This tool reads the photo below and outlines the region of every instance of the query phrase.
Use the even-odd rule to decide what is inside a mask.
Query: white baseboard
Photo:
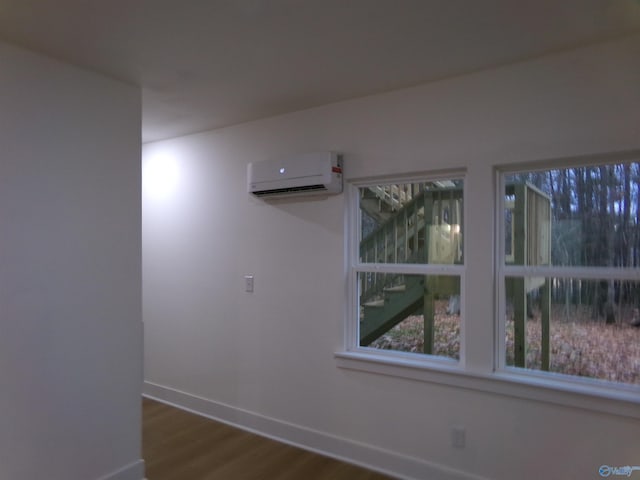
[[[99,478],[98,480],[144,480],[145,470],[144,465],[144,461],[140,459],[117,470]]]
[[[487,480],[486,478],[449,468],[430,462],[383,449],[268,417],[150,382],[144,382],[143,396],[162,402],[275,440],[395,477],[408,480],[428,479],[433,480]]]

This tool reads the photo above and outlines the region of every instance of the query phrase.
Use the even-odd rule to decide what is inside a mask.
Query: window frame
[[[583,167],[590,167],[640,162],[637,155],[619,157],[615,155],[592,159],[574,158],[567,161],[543,162],[536,162],[532,164],[515,164],[495,168],[495,208],[494,212],[495,224],[495,293],[496,297],[495,310],[495,373],[510,376],[517,380],[539,382],[550,387],[573,390],[601,396],[621,398],[634,391],[639,395],[633,400],[640,404],[640,385],[633,385],[593,378],[525,368],[507,365],[506,360],[506,293],[505,278],[510,277],[534,277],[594,280],[623,280],[640,281],[640,268],[588,266],[542,266],[508,265],[506,261],[506,234],[504,221],[506,176],[511,174],[537,172]]]
[[[344,266],[345,296],[343,315],[343,346],[333,353],[337,368],[394,378],[446,386],[495,395],[545,403],[640,420],[640,386],[621,384],[586,378],[579,378],[546,372],[526,371],[512,367],[502,369],[499,363],[500,349],[498,285],[499,271],[504,265],[504,247],[500,230],[502,187],[500,178],[502,173],[540,169],[567,168],[578,166],[631,162],[640,160],[640,150],[593,155],[588,157],[568,157],[516,163],[487,165],[470,163],[466,167],[403,175],[385,175],[345,180],[344,238],[345,258]],[[464,266],[461,272],[461,319],[460,360],[456,362],[442,357],[384,352],[358,346],[357,326],[354,322],[359,300],[353,290],[356,280],[359,255],[359,187],[384,182],[408,183],[438,177],[463,177],[465,197],[463,211],[465,227],[463,238]],[[482,308],[480,317],[468,318],[468,302],[483,301],[468,284],[489,277],[492,287],[483,286],[483,293],[491,292],[490,305]],[[469,249],[468,245],[478,243],[492,248],[488,256]],[[487,332],[482,338],[469,339],[466,334],[470,329],[470,320],[474,330]],[[487,226],[490,233],[480,235],[474,230],[480,223]],[[548,268],[536,267],[534,273],[543,276],[553,272]],[[481,223],[471,215],[486,217]],[[566,275],[575,275],[580,272],[566,271]],[[433,273],[442,273],[436,266]]]
[[[457,169],[456,170],[414,174],[374,177],[352,180],[345,183],[345,192],[347,199],[347,213],[345,221],[347,297],[345,317],[345,338],[344,353],[356,353],[377,362],[387,362],[420,367],[442,368],[446,370],[464,370],[465,360],[465,329],[464,298],[465,272],[464,255],[462,265],[402,263],[368,263],[360,261],[360,250],[362,217],[359,202],[361,188],[382,185],[418,183],[445,180],[463,180],[463,222],[466,217],[466,203],[464,199],[464,191],[466,184],[466,170]],[[442,356],[378,349],[360,346],[359,337],[359,301],[358,274],[369,273],[394,273],[412,275],[436,275],[457,276],[460,280],[460,351],[458,360]],[[463,224],[462,231],[463,252],[465,251],[466,237]]]

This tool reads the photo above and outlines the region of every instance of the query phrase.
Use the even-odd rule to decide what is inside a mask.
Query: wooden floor
[[[315,480],[389,480],[386,476],[296,448],[154,401],[144,398],[143,403],[143,455],[146,465],[146,476],[148,480]]]

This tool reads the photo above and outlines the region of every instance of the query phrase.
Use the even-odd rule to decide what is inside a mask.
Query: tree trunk
[[[604,209],[601,205],[601,212],[603,212],[603,221],[601,224],[601,228],[604,234],[602,238],[607,240],[602,249],[604,254],[603,263],[610,267],[614,267],[615,257],[614,226],[613,222],[615,213],[616,185],[615,166],[611,165],[606,167],[600,167],[601,175],[604,173],[602,189],[601,190],[601,198],[605,200]],[[614,281],[610,279],[607,283],[607,300],[605,308],[605,324],[615,324],[615,312],[614,308],[615,298]]]

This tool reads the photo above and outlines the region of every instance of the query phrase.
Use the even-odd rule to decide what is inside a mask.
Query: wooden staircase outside
[[[370,187],[364,189],[360,200],[360,207],[379,223],[383,223],[387,221],[410,200],[416,195],[420,193],[422,186],[421,184],[404,184],[400,185],[382,185]]]
[[[368,345],[384,334],[391,328],[408,316],[414,313],[422,313],[425,291],[425,277],[407,277],[403,285],[384,288],[384,299],[369,302],[364,304],[360,332],[360,345]]]

